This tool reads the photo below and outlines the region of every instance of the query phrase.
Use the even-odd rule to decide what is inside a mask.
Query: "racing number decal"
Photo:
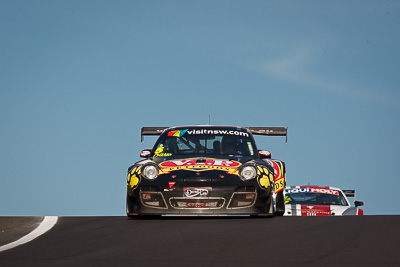
[[[132,190],[136,189],[139,183],[140,183],[140,179],[141,169],[142,166],[137,166],[139,167],[134,167],[129,173],[128,171],[127,182],[131,187]]]
[[[273,175],[271,171],[267,168],[262,166],[257,166],[257,180],[261,188],[265,190],[269,187],[270,187],[272,182],[273,182]]]

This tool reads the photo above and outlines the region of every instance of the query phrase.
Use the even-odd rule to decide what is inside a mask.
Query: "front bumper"
[[[127,215],[131,216],[136,215],[183,215],[187,214],[208,215],[272,215],[271,208],[272,195],[270,190],[264,190],[253,185],[243,186],[227,185],[229,186],[189,186],[191,185],[181,186],[177,185],[170,188],[164,188],[157,186],[142,185],[132,191],[128,184],[127,205]],[[188,195],[188,190],[192,190]]]

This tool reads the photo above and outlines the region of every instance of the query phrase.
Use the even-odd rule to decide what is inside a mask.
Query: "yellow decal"
[[[261,174],[262,172],[263,174],[263,171],[261,167],[259,166],[257,166],[258,171],[257,169],[257,175],[260,176]]]
[[[138,185],[140,182],[140,180],[141,166],[137,166],[139,167],[134,167],[128,174],[127,178],[127,182],[131,187],[132,190],[136,189]]]
[[[164,147],[160,147],[156,149],[155,154],[162,153],[164,149]]]
[[[277,193],[283,190],[286,184],[286,173],[284,169],[284,165],[282,161],[276,160],[272,160],[275,174],[275,193]]]
[[[262,166],[257,166],[258,171],[257,172],[257,179],[259,184],[261,188],[265,190],[269,188],[271,185],[272,180],[273,182],[273,175],[271,171],[267,168]]]
[[[284,180],[285,180],[282,176],[279,180],[275,181],[275,193],[277,193],[283,190],[285,186],[284,184]]]
[[[159,154],[155,154],[154,157],[163,157],[172,156],[172,153],[157,153]]]
[[[161,153],[164,151],[164,147],[161,147],[157,148],[155,152],[154,157],[161,157],[172,156],[172,153]]]
[[[264,176],[260,178],[259,181],[259,182],[262,188],[263,187],[265,189],[269,187],[270,186],[270,182],[268,177],[266,176]]]

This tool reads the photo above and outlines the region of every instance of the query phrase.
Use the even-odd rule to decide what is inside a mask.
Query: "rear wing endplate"
[[[342,190],[344,194],[348,197],[355,197],[355,190]]]
[[[144,138],[144,136],[149,135],[161,135],[161,133],[166,129],[170,127],[142,127],[141,130],[141,142],[143,142]]]
[[[286,138],[286,144],[287,142],[287,127],[245,127],[254,135],[258,135],[277,136],[285,136]]]

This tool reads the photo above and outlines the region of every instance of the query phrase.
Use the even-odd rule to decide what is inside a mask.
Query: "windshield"
[[[285,196],[286,204],[297,204],[320,205],[340,205],[347,206],[349,205],[343,195],[340,191],[324,189],[318,191],[326,190],[324,191],[329,193],[315,192],[310,192],[311,190],[309,190],[313,188],[301,188],[299,189],[285,189]],[[303,192],[307,189],[309,192]]]
[[[214,129],[184,129],[182,130],[175,130],[164,133],[158,140],[153,150],[154,152],[154,157],[166,156],[185,155],[231,155],[254,156],[256,152],[254,142],[249,133],[247,132],[236,130]]]

